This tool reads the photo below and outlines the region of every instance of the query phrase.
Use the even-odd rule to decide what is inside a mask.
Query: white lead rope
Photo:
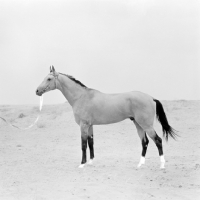
[[[9,125],[13,127],[17,128],[21,130],[25,130],[29,129],[35,125],[39,119],[40,115],[40,113],[39,114],[35,121],[33,122],[35,123],[33,123],[29,126],[25,128],[22,128],[17,126],[13,124],[12,124],[5,119],[1,117],[0,118],[4,121]],[[40,96],[40,108],[39,106],[40,111],[41,112],[43,104],[43,96]]]

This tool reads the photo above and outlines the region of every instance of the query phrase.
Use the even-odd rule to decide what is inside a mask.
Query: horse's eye
[[[46,79],[49,81],[52,79],[50,78]]]

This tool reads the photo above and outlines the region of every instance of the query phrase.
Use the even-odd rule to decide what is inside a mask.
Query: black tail
[[[178,137],[177,133],[174,132],[176,132],[169,124],[165,113],[162,105],[160,101],[155,99],[153,99],[156,103],[156,113],[158,121],[161,123],[163,131],[163,137],[167,138],[166,139],[167,142],[168,140],[168,135],[169,135],[174,139],[176,139],[177,135]]]

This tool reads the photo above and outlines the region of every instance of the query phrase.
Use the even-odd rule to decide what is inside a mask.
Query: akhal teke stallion
[[[155,131],[153,126],[154,120],[156,115],[159,122],[161,123],[163,131],[163,135],[168,141],[168,135],[175,139],[177,135],[174,129],[169,124],[162,105],[160,101],[155,99],[148,95],[141,92],[135,91],[125,93],[113,94],[106,94],[94,89],[89,88],[71,76],[56,72],[54,66],[50,67],[50,72],[44,79],[44,81],[40,84],[36,90],[36,94],[40,96],[46,92],[57,89],[61,91],[72,107],[76,123],[80,126],[81,134],[82,159],[80,168],[83,168],[87,161],[86,157],[87,143],[90,150],[90,159],[88,164],[92,164],[94,158],[93,135],[93,125],[109,124],[119,122],[128,118],[133,121],[135,125],[142,144],[142,154],[138,166],[139,167],[145,163],[145,157],[149,141],[147,135],[154,141],[158,149],[161,164],[159,168],[164,168],[165,162],[163,153],[162,140]]]

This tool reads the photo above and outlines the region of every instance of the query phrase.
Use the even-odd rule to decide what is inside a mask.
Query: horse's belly
[[[93,122],[95,124],[107,124],[119,122],[131,116],[130,111],[130,110],[126,104],[124,103],[118,103],[114,102],[116,103],[108,103],[105,105],[103,105],[95,107],[93,111],[92,110]]]

